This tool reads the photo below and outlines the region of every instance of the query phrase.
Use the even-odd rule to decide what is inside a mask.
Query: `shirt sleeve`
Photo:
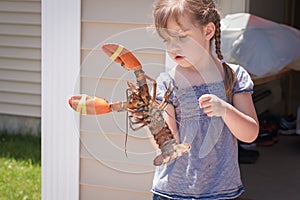
[[[157,87],[156,96],[156,100],[159,102],[163,101],[164,96],[168,89],[172,90],[174,87],[174,81],[171,77],[169,73],[164,72],[159,75],[160,76],[156,79]],[[174,96],[173,91],[170,95],[168,100],[167,103],[172,104],[173,104],[173,100]]]
[[[233,90],[233,94],[237,94],[246,93],[248,92],[253,93],[253,87],[254,85],[252,80],[249,74],[243,67],[239,66],[238,65],[236,72],[236,82],[235,82]]]

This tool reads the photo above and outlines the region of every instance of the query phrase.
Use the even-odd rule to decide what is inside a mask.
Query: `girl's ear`
[[[210,22],[206,25],[205,24],[204,30],[204,34],[206,35],[204,35],[206,40],[209,41],[212,39],[215,33],[215,28],[216,28],[214,23]]]

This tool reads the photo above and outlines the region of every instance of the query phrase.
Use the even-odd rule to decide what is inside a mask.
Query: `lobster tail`
[[[159,166],[168,162],[171,160],[183,155],[184,154],[190,151],[191,147],[190,145],[186,143],[178,144],[166,123],[165,125],[158,133],[154,135],[154,138],[156,142],[161,150],[162,153],[156,157],[153,161],[154,166]]]

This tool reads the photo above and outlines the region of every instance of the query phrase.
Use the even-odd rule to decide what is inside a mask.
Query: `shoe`
[[[271,133],[265,132],[263,133],[259,133],[259,134],[256,140],[256,145],[259,146],[271,146],[276,143],[276,140],[273,139],[273,135]]]
[[[278,129],[279,134],[284,135],[292,135],[296,133],[296,124],[297,120],[296,119],[293,115],[288,115],[290,116],[281,117],[279,121],[279,131]]]
[[[241,147],[247,149],[252,148],[257,146],[256,141],[252,142],[253,143],[249,143],[241,142],[240,140],[239,145]]]
[[[260,126],[259,130],[259,134],[255,142],[259,146],[270,146],[279,141],[279,136],[278,132],[279,128],[278,123],[278,117],[274,114],[267,112],[260,116],[259,117]]]

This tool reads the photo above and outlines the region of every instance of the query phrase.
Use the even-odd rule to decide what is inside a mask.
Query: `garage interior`
[[[285,200],[283,199],[295,200],[300,199],[299,185],[300,181],[300,173],[298,168],[300,167],[300,136],[296,134],[292,134],[286,135],[278,134],[278,141],[268,145],[258,146],[260,145],[252,146],[247,149],[256,151],[260,154],[253,163],[240,163],[243,182],[245,187],[245,191],[242,196],[242,199],[257,200]],[[279,73],[257,79],[254,78],[255,86],[253,95],[258,115],[260,116],[266,113],[285,116],[291,115],[297,117],[297,110],[300,105],[300,95],[298,86],[300,85],[300,72],[295,70],[284,70]],[[251,0],[249,7],[250,13],[257,16],[300,29],[300,13],[296,11],[300,9],[300,2],[295,0],[284,1],[278,0]],[[259,100],[255,101],[255,96],[260,93],[263,94]],[[292,63],[299,68],[300,62]]]

